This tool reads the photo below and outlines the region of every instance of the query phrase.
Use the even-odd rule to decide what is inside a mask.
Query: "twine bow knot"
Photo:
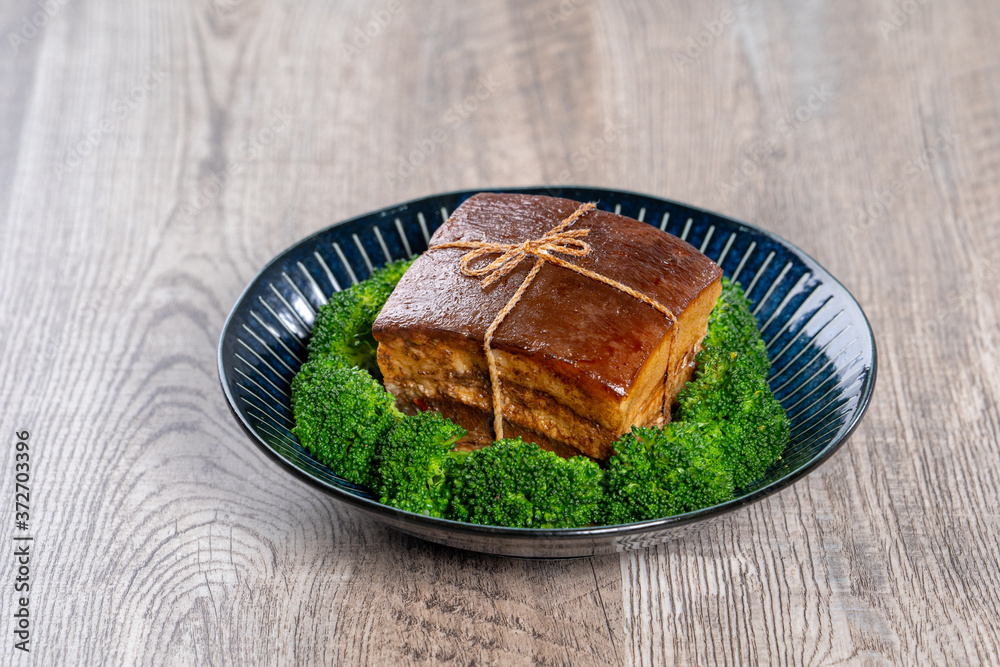
[[[489,243],[485,242],[464,244],[460,246],[474,248],[460,259],[460,269],[464,276],[482,278],[480,284],[484,289],[503,278],[516,268],[526,258],[531,256],[544,260],[551,260],[554,253],[575,257],[583,257],[591,252],[591,245],[581,239],[589,233],[588,229],[555,232],[553,229],[538,239],[530,239],[520,244]],[[500,255],[487,264],[477,267],[472,265],[491,253]],[[444,246],[457,247],[456,244],[441,244]]]
[[[583,257],[591,254],[591,245],[582,239],[589,234],[589,229],[566,230],[573,223],[597,207],[595,203],[586,203],[540,238],[527,240],[518,244],[508,244],[480,241],[458,241],[432,245],[429,249],[459,248],[470,250],[461,259],[459,265],[462,275],[481,279],[480,284],[483,290],[506,276],[529,256],[537,258],[534,265],[515,293],[494,319],[485,334],[483,345],[491,380],[495,438],[503,439],[503,404],[498,371],[491,343],[497,329],[519,301],[546,261],[571,270],[615,288],[649,305],[664,314],[672,324],[677,320],[670,309],[648,296],[612,279],[562,259],[558,254],[574,257]],[[491,254],[500,255],[484,266],[472,266],[479,260]]]

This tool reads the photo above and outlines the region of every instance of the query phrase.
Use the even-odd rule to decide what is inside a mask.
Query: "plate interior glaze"
[[[306,345],[316,312],[333,293],[368,277],[373,270],[391,260],[409,258],[425,250],[431,235],[456,207],[477,191],[453,192],[412,201],[337,223],[306,238],[281,253],[254,278],[234,306],[221,335],[218,360],[221,384],[233,413],[251,440],[279,465],[303,481],[400,530],[431,541],[470,550],[528,558],[564,558],[596,555],[648,546],[665,541],[692,524],[711,519],[761,499],[805,476],[833,454],[856,428],[872,395],[876,371],[876,348],[870,326],[857,302],[838,281],[800,250],[771,233],[713,213],[657,197],[607,189],[566,187],[505,189],[497,191],[547,195],[597,203],[599,208],[630,216],[681,237],[717,262],[731,279],[742,284],[757,317],[772,360],[770,384],[791,420],[791,440],[780,461],[764,477],[725,503],[686,514],[634,524],[574,529],[522,529],[479,526],[418,515],[379,504],[367,491],[340,479],[301,447],[291,429],[290,382],[307,356]]]

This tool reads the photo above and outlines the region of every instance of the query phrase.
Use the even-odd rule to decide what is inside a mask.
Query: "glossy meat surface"
[[[622,397],[628,393],[646,359],[672,325],[662,313],[620,291],[569,270],[546,263],[522,299],[496,332],[493,347],[517,354],[529,354],[560,362],[561,369],[598,391],[607,391]],[[706,287],[719,279],[722,270],[692,246],[647,224],[607,212],[593,210],[572,227],[591,230],[585,240],[594,248],[588,257],[571,258],[574,263],[618,281],[652,297],[679,315]],[[411,267],[380,314],[375,328],[375,338],[401,328],[415,327],[426,332],[448,332],[481,341],[497,312],[507,303],[530,269],[534,258],[528,258],[504,279],[483,291],[477,279],[461,275],[458,265],[464,249],[440,249],[426,252]],[[580,206],[571,200],[524,195],[480,194],[468,199],[432,237],[432,244],[461,240],[515,243],[542,236]]]

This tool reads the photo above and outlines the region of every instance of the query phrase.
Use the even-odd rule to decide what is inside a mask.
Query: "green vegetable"
[[[348,365],[360,367],[374,375],[379,375],[376,359],[377,344],[372,335],[372,326],[379,312],[412,260],[405,260],[391,263],[375,271],[367,280],[334,294],[328,303],[319,308],[308,347],[310,359],[330,356],[339,358]]]
[[[766,378],[770,369],[770,362],[766,348],[760,334],[757,321],[751,310],[751,305],[740,286],[723,277],[721,295],[709,317],[708,332],[702,343],[702,350],[698,357],[699,371],[703,372],[734,352],[747,355],[753,372]]]
[[[291,401],[296,426],[292,430],[305,448],[336,474],[353,483],[371,488],[375,487],[377,479],[374,458],[378,447],[394,424],[399,414],[395,407],[395,400],[378,381],[362,369],[349,365],[339,358],[330,356],[307,361],[292,381]]]
[[[720,437],[718,426],[675,422],[661,428],[634,428],[615,444],[616,453],[609,461],[605,472],[606,492],[601,514],[602,523],[609,525],[661,518],[710,506],[732,498],[734,485],[719,445]]]
[[[736,487],[742,487],[760,478],[780,457],[789,438],[790,426],[782,406],[774,397],[767,383],[770,363],[754,317],[740,287],[724,279],[722,297],[710,316],[709,333],[697,358],[697,369],[694,379],[683,388],[679,395],[678,421],[717,425],[719,430],[718,443]]]
[[[446,516],[451,496],[451,482],[449,476],[465,454],[452,451],[455,442],[466,435],[466,430],[435,412],[423,412],[413,416],[403,416],[389,432],[377,458],[380,479],[377,489],[382,503],[413,512],[438,517]]]
[[[377,316],[383,306],[405,272],[415,260],[411,259],[392,262],[374,271],[370,277],[352,288],[359,292],[363,302]]]
[[[743,355],[734,352],[728,361],[723,360],[708,372],[712,376],[696,378],[684,391],[679,414],[679,420],[703,424],[714,423],[720,431],[719,444],[736,486],[743,487],[760,478],[780,457],[789,438],[790,425],[781,405],[774,397],[765,379],[754,371],[753,362]]]
[[[603,473],[599,466],[589,458],[579,456],[566,459],[518,438],[500,440],[488,447],[469,453],[455,474],[450,518],[471,523],[514,527],[555,528],[581,526],[593,523],[603,493],[602,484]]]
[[[760,478],[781,456],[789,437],[789,424],[786,415],[767,384],[770,362],[749,303],[740,286],[724,278],[721,296],[710,315],[707,335],[698,354],[696,375],[678,394],[679,406],[673,421],[662,429],[638,428],[615,443],[615,453],[608,462],[606,474],[606,496],[601,509],[601,521],[612,524],[654,519],[714,505],[732,498],[735,490]]]

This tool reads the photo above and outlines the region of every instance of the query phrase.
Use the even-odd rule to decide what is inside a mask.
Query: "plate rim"
[[[672,529],[724,515],[760,501],[785,489],[809,475],[839,451],[855,432],[871,403],[878,372],[878,349],[871,322],[858,301],[842,282],[799,247],[775,233],[752,224],[694,205],[656,195],[615,188],[568,184],[556,186],[524,186],[452,190],[414,198],[370,211],[332,223],[292,243],[279,252],[250,279],[235,301],[221,328],[217,352],[218,378],[230,411],[248,438],[267,456],[296,478],[312,487],[368,513],[401,522],[421,524],[454,532],[487,536],[536,540],[540,538],[563,541],[608,535],[623,537],[665,529]],[[871,350],[871,366],[860,390],[858,405],[848,426],[824,451],[787,475],[746,495],[715,505],[690,512],[641,522],[574,528],[517,528],[468,523],[409,512],[359,496],[315,478],[291,463],[267,444],[244,419],[228,386],[224,365],[224,346],[231,322],[250,291],[265,272],[280,261],[292,250],[337,227],[348,225],[370,216],[440,198],[468,196],[481,192],[536,194],[559,196],[558,192],[575,189],[644,198],[684,207],[702,214],[722,219],[768,238],[792,251],[809,269],[835,284],[853,303],[864,322]]]

